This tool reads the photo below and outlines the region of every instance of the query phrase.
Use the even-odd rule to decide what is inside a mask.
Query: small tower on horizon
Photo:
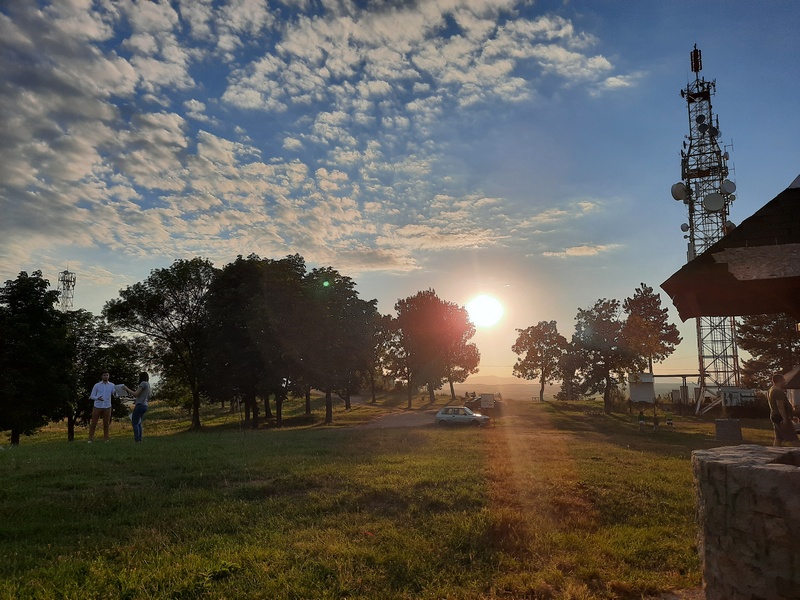
[[[688,222],[680,226],[688,240],[687,263],[721,239],[734,226],[729,220],[730,205],[735,199],[736,186],[728,177],[728,152],[721,149],[718,141],[721,135],[719,119],[712,110],[711,98],[715,95],[716,81],[707,81],[700,76],[702,65],[701,52],[695,45],[690,55],[691,69],[695,76],[680,93],[687,103],[689,126],[689,133],[684,140],[681,152],[681,181],[672,186],[671,192],[673,199],[685,203],[688,213]],[[701,395],[705,388],[739,388],[740,376],[735,319],[731,317],[697,317],[697,339]]]
[[[59,310],[63,312],[69,311],[73,309],[74,290],[76,281],[76,274],[66,270],[65,270],[59,273],[58,285],[59,299]]]

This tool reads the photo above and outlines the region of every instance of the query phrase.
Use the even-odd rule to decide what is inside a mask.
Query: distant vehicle
[[[490,417],[475,412],[466,406],[458,407],[447,406],[439,410],[435,417],[437,425],[441,426],[460,425],[485,426],[490,422]]]
[[[465,406],[473,410],[479,410],[493,412],[502,412],[505,407],[504,403],[499,394],[483,393],[464,402]]]

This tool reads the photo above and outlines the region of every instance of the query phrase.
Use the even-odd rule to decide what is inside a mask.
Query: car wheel
[[[473,420],[471,424],[474,427],[480,427],[481,425],[480,421],[476,420]]]
[[[445,427],[447,426],[447,422],[444,420],[439,420],[438,419],[437,424],[439,427]]]

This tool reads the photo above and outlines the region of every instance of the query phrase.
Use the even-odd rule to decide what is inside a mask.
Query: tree
[[[260,347],[270,345],[259,339],[272,334],[259,317],[263,312],[264,303],[262,274],[264,261],[253,254],[245,259],[240,256],[233,262],[217,272],[209,289],[207,304],[207,324],[203,341],[207,367],[203,373],[202,384],[209,396],[216,400],[235,402],[242,398],[245,409],[245,421],[255,428],[259,427],[258,394],[264,394],[264,381],[268,367]]]
[[[546,383],[552,383],[561,375],[560,362],[567,348],[567,341],[565,337],[558,333],[556,321],[540,321],[537,325],[522,329],[517,329],[518,336],[515,343],[512,347],[512,351],[519,356],[524,354],[523,358],[519,358],[513,368],[513,374],[517,377],[528,380],[540,379],[540,401],[544,401],[544,389]]]
[[[380,376],[381,380],[386,373],[390,370],[387,368],[391,344],[393,337],[392,317],[389,315],[382,315],[376,312],[371,328],[370,364],[367,372],[366,377],[370,386],[371,402],[373,404],[377,403],[376,394],[376,381]]]
[[[398,339],[402,345],[402,352],[396,352],[397,358],[402,358],[409,373],[409,403],[410,407],[412,381],[427,385],[430,401],[434,401],[434,392],[447,380],[458,381],[457,377],[465,377],[476,370],[479,356],[475,347],[467,342],[475,333],[474,326],[469,320],[466,310],[453,303],[441,300],[432,288],[397,302],[394,307],[397,312]]]
[[[453,303],[443,302],[442,310],[443,314],[442,342],[444,355],[443,360],[445,371],[445,379],[448,381],[452,400],[456,400],[454,383],[462,383],[472,374],[477,373],[480,360],[480,353],[476,345],[468,341],[475,335],[475,326],[470,320],[466,309]]]
[[[580,360],[578,356],[578,352],[571,342],[567,342],[564,352],[559,359],[558,364],[558,375],[561,379],[561,389],[555,396],[557,400],[577,400],[580,396],[579,390],[578,373],[580,366]]]
[[[743,381],[746,385],[762,389],[768,388],[771,384],[771,376],[776,372],[785,372],[800,364],[800,333],[796,328],[796,320],[786,314],[744,316],[737,327],[737,341],[740,349],[745,350],[752,356],[752,361],[744,361]]]
[[[625,346],[622,333],[624,323],[619,319],[620,305],[618,300],[599,299],[590,309],[579,309],[576,319],[576,329],[572,340],[579,362],[582,379],[581,385],[583,393],[603,393],[604,403],[604,412],[611,414],[613,390],[619,385],[623,372],[634,364],[636,357]]]
[[[396,379],[406,381],[407,387],[407,408],[412,408],[412,399],[415,382],[411,364],[411,358],[407,349],[403,332],[397,318],[391,318],[389,333],[389,338],[387,344],[387,350],[384,365],[387,372]]]
[[[207,322],[206,304],[208,292],[216,270],[208,260],[195,258],[190,260],[179,259],[168,268],[154,269],[146,280],[120,291],[120,298],[107,302],[102,313],[113,326],[153,338],[166,346],[169,354],[162,359],[168,361],[174,373],[185,381],[192,393],[192,429],[200,429],[200,384],[202,372],[205,367],[202,340]]]
[[[67,339],[72,351],[72,358],[68,380],[70,398],[66,412],[68,441],[74,441],[75,424],[87,424],[91,417],[93,403],[89,398],[93,385],[98,381],[103,370],[108,370],[116,383],[128,382],[132,387],[137,380],[139,358],[135,340],[125,341],[113,335],[112,329],[103,318],[81,309],[64,314],[67,325]],[[113,416],[120,418],[127,415],[127,409],[118,399],[112,403]]]
[[[653,373],[653,362],[661,362],[673,353],[677,345],[682,341],[677,327],[668,321],[668,310],[661,307],[661,300],[659,295],[650,287],[641,282],[640,287],[636,289],[633,296],[624,300],[623,308],[627,316],[623,330],[623,337],[628,348],[636,355],[646,361],[650,373]],[[645,364],[637,364],[641,371]]]
[[[306,303],[303,322],[308,340],[305,353],[305,376],[310,385],[326,393],[326,423],[332,423],[332,393],[336,392],[348,399],[355,385],[362,379],[361,375],[370,368],[372,325],[377,313],[376,300],[366,301],[359,298],[353,280],[330,267],[313,269],[305,278]]]
[[[68,343],[65,317],[55,307],[59,292],[49,289],[49,282],[42,278],[42,271],[34,271],[30,276],[23,270],[15,280],[8,280],[0,290],[0,398],[0,431],[10,430],[11,445],[19,445],[21,435],[29,435],[49,422],[63,418],[69,405],[68,377],[72,353]]]

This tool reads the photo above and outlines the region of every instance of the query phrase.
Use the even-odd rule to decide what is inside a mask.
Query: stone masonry
[[[781,448],[752,445],[739,445],[692,452],[699,533],[698,545],[702,564],[706,600],[800,600],[800,448]]]

